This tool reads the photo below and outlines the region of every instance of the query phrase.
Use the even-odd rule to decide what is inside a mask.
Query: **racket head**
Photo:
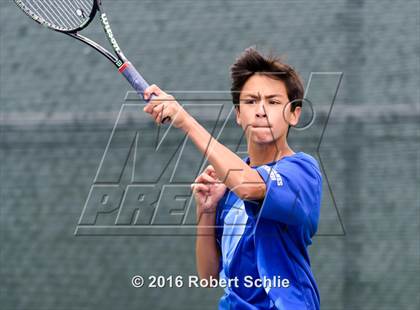
[[[14,0],[18,7],[30,17],[38,23],[59,32],[74,33],[86,27],[94,18],[99,8],[98,0]]]

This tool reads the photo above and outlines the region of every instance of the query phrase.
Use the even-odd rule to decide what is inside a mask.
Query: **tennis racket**
[[[127,59],[122,52],[112,32],[107,16],[103,10],[101,0],[14,0],[18,7],[34,20],[38,23],[51,29],[65,34],[78,40],[92,47],[112,62],[141,97],[144,91],[149,85],[146,81],[131,63]],[[94,41],[78,33],[93,21],[97,13],[109,42],[112,47],[114,54],[109,51]],[[162,122],[163,123],[170,121],[170,117],[165,117]]]

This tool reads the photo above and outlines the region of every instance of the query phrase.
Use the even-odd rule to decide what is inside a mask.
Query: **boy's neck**
[[[249,166],[258,166],[270,163],[278,160],[285,156],[289,156],[295,153],[288,145],[286,141],[282,143],[277,143],[277,148],[275,144],[258,144],[248,145],[248,151],[250,162]]]

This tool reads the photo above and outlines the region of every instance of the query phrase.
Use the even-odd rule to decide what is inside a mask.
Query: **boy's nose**
[[[266,113],[265,108],[263,102],[264,101],[262,101],[258,103],[256,109],[256,117],[266,117]]]

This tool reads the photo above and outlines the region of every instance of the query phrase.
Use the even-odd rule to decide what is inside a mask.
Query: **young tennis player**
[[[303,152],[294,152],[289,146],[287,140],[289,127],[298,124],[303,96],[303,84],[294,69],[276,58],[264,56],[250,47],[239,57],[231,69],[233,102],[236,110],[236,120],[246,133],[248,157],[242,159],[217,141],[191,116],[185,111],[175,99],[154,85],[149,87],[144,93],[146,100],[154,93],[156,97],[143,108],[158,124],[167,116],[171,117],[174,126],[183,130],[208,159],[210,164],[191,186],[195,197],[198,223],[196,249],[197,270],[201,279],[216,280],[226,290],[219,303],[219,309],[319,309],[320,303],[318,290],[312,273],[307,249],[317,229],[321,202],[322,180],[318,165],[314,158]]]

